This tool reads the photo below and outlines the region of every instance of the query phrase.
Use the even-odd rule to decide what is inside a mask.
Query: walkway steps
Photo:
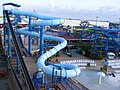
[[[2,36],[0,33],[0,90],[12,90],[14,86],[12,82],[11,84],[12,78],[10,76],[10,71],[7,70],[7,62],[5,58],[5,56],[3,50],[2,40]]]
[[[57,85],[60,89],[61,90],[66,90],[64,86],[60,83],[57,84]]]
[[[14,69],[15,71],[17,68],[17,64],[16,59],[11,59],[11,62],[12,66]]]

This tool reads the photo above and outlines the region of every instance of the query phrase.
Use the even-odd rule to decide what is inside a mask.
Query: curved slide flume
[[[40,69],[44,70],[45,73],[49,75],[52,75],[53,69],[54,68],[55,68],[54,73],[54,75],[56,71],[57,72],[57,76],[66,77],[66,78],[73,77],[74,77],[80,74],[80,68],[79,70],[78,66],[70,64],[60,64],[50,65],[46,66],[45,63],[45,62],[48,58],[52,56],[59,51],[65,47],[66,47],[67,43],[67,41],[63,38],[58,37],[54,36],[52,36],[44,35],[44,38],[48,40],[53,40],[61,43],[59,43],[59,44],[50,50],[45,52],[45,53],[38,58],[37,63],[37,65],[36,63],[38,69]],[[31,24],[32,28],[34,26],[41,26],[52,25],[56,25],[64,23],[64,20],[60,18],[53,17],[41,15],[31,12],[32,13],[28,12],[21,11],[15,10],[10,10],[10,14],[18,15],[23,16],[28,16],[35,17],[39,19],[41,19],[41,21],[32,22]],[[18,33],[25,35],[32,36],[40,38],[40,37],[39,33],[32,31],[30,32],[28,27],[24,28],[23,28],[16,31]],[[62,68],[62,72],[61,74],[61,70],[56,67],[56,66],[60,66]]]

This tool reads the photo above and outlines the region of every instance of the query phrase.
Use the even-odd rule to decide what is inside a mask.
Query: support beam
[[[44,51],[44,26],[41,26],[40,31],[40,57],[43,53]]]
[[[4,33],[4,45],[6,48],[6,21],[5,23],[6,20],[4,12],[3,13],[3,23],[4,31],[3,29]],[[3,5],[3,9],[4,11],[4,7]]]
[[[7,31],[8,35],[8,40],[7,38],[8,42],[8,54],[10,58],[11,55],[11,35],[10,37],[11,33],[9,27],[8,29],[8,33]]]
[[[28,38],[28,51],[31,55],[32,51],[32,37],[30,35]],[[31,27],[31,17],[29,17],[29,30],[30,32],[32,28]]]
[[[9,15],[7,10],[3,11],[5,12],[7,19],[8,23],[11,33],[14,45],[15,45],[15,48],[17,52],[17,55],[20,61],[23,72],[23,74],[25,78],[24,78],[26,82],[27,87],[28,85],[28,90],[35,90],[35,88],[30,77],[26,66],[24,60],[22,56],[22,52],[19,45],[18,46],[18,42],[14,31],[11,23]]]

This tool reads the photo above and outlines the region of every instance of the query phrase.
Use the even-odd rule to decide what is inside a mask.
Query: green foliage
[[[90,57],[90,58],[98,60],[102,60],[103,58],[103,56],[102,55],[98,55],[92,54]]]
[[[90,45],[87,41],[87,43],[82,41],[81,44],[81,48],[79,52],[79,53],[83,53],[80,51],[84,50],[85,52],[85,56],[89,57],[90,58],[99,60],[103,59],[103,55],[100,53],[103,51],[99,50],[98,54],[99,53],[101,54],[96,55],[96,54],[92,52],[94,52],[91,48],[91,43]]]

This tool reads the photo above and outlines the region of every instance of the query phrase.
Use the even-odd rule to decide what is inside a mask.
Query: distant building
[[[66,20],[65,18],[65,21],[62,25],[65,27],[69,26],[74,29],[75,28],[79,28],[80,26],[81,20],[74,20],[70,19]]]
[[[27,21],[26,23],[23,19],[22,22],[18,25],[21,27],[23,27],[27,26]],[[3,28],[3,18],[0,18],[0,28]]]
[[[63,25],[63,29],[67,31],[72,33],[73,31],[73,29],[79,29],[80,27],[80,23],[81,25],[82,20],[78,19],[65,19],[65,22],[61,25]],[[89,27],[91,27],[95,25],[106,28],[113,27],[117,27],[118,25],[119,24],[113,23],[108,22],[110,21],[97,21],[96,23],[96,20],[85,20],[89,23]],[[28,24],[28,20],[26,19],[22,19],[22,22],[19,24],[23,25],[23,27],[27,25]],[[0,18],[0,27],[3,27],[3,18]],[[33,18],[33,20],[36,20],[36,18]],[[48,26],[47,26],[46,29],[50,27]]]
[[[106,28],[109,28],[109,23],[111,22],[107,21],[97,21],[97,22],[94,20],[88,20],[89,24],[91,25],[95,25]]]
[[[73,29],[79,29],[80,27],[80,23],[81,25],[82,20],[78,19],[65,19],[65,22],[62,24],[64,29],[65,29],[69,32],[73,32]],[[101,27],[108,28],[109,28],[109,23],[111,22],[105,21],[97,21],[96,23],[96,20],[85,20],[88,22],[89,26],[87,27],[91,27],[96,25]]]

